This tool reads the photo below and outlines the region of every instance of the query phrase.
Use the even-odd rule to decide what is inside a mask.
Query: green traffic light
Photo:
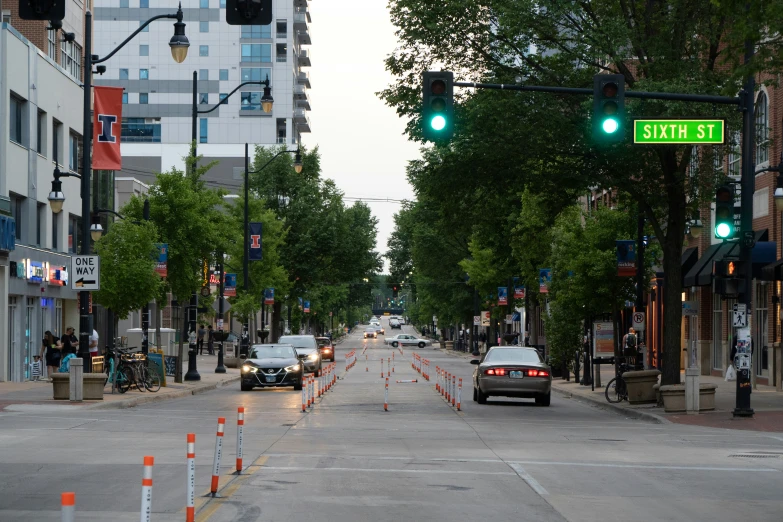
[[[715,230],[716,237],[721,238],[729,238],[732,234],[732,226],[727,223],[718,223]]]
[[[444,117],[440,115],[437,115],[431,119],[430,124],[433,129],[439,131],[445,128],[446,124],[446,121]]]
[[[602,123],[602,130],[608,134],[611,134],[617,131],[619,127],[618,121],[612,118],[606,118]]]

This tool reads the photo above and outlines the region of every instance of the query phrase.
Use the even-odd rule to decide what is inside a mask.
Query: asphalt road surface
[[[197,520],[214,522],[270,520],[347,522],[417,520],[459,522],[471,520],[507,521],[781,521],[783,505],[783,434],[719,430],[636,420],[553,394],[551,407],[536,407],[531,400],[492,400],[482,407],[472,401],[471,366],[466,360],[431,348],[405,348],[396,352],[389,393],[389,412],[383,411],[386,364],[382,379],[380,361],[394,352],[381,339],[362,341],[360,331],[338,346],[338,384],[307,413],[301,413],[301,394],[290,389],[239,391],[239,383],[205,394],[122,410],[87,411],[77,407],[29,405],[16,412],[0,412],[0,521],[60,521],[60,492],[76,491],[77,521],[139,521],[143,455],[155,456],[152,521],[185,521],[186,433],[196,433]],[[430,358],[433,377],[436,364],[463,378],[462,411],[457,413],[434,389],[434,378],[428,383],[410,367],[413,352]],[[209,487],[218,416],[227,417],[219,498],[204,497]],[[245,406],[244,474],[235,476],[236,410]],[[345,353],[357,349],[357,365],[345,374]],[[418,383],[395,383],[415,378]]]

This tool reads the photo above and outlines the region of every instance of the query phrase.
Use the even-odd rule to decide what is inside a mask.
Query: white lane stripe
[[[780,473],[781,470],[769,468],[751,468],[729,467],[689,466],[659,465],[631,464],[595,463],[573,462],[532,461],[531,461],[509,461],[510,465],[516,464],[554,466],[600,467],[607,468],[644,469],[678,470],[689,471],[715,471],[738,472],[769,472]]]
[[[301,467],[277,467],[265,465],[259,468],[260,470],[289,471],[333,471],[356,472],[391,473],[437,474],[446,474],[450,475],[454,474],[475,475],[490,475],[515,476],[518,474],[511,472],[493,472],[471,471],[449,470],[397,469],[379,469],[357,468],[333,467],[323,468]]]
[[[535,479],[529,474],[525,470],[522,466],[516,463],[509,463],[509,466],[515,471],[517,475],[525,481],[536,493],[542,496],[548,495],[548,491]]]
[[[779,441],[783,441],[783,438],[781,437],[774,436],[770,435],[766,435],[766,437],[774,439]]]

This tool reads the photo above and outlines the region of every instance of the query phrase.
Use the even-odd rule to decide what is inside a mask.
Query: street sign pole
[[[640,203],[639,206],[637,220],[637,245],[636,268],[636,290],[635,315],[640,313],[643,317],[645,311],[644,300],[644,284],[645,280],[644,273],[644,236],[645,216]],[[645,340],[645,332],[643,328],[636,332],[637,336],[635,370],[643,370],[644,366],[642,346]]]

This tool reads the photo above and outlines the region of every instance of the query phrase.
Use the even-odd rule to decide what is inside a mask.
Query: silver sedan
[[[419,338],[413,335],[405,334],[399,334],[392,337],[387,337],[384,341],[384,343],[396,348],[401,345],[404,346],[417,346],[421,348],[432,344],[430,340]]]
[[[482,360],[474,359],[470,363],[477,365],[473,375],[473,399],[480,404],[485,404],[489,396],[501,396],[523,398],[534,398],[537,405],[550,406],[552,376],[550,368],[541,357],[538,351],[534,348],[503,346],[490,348]]]

